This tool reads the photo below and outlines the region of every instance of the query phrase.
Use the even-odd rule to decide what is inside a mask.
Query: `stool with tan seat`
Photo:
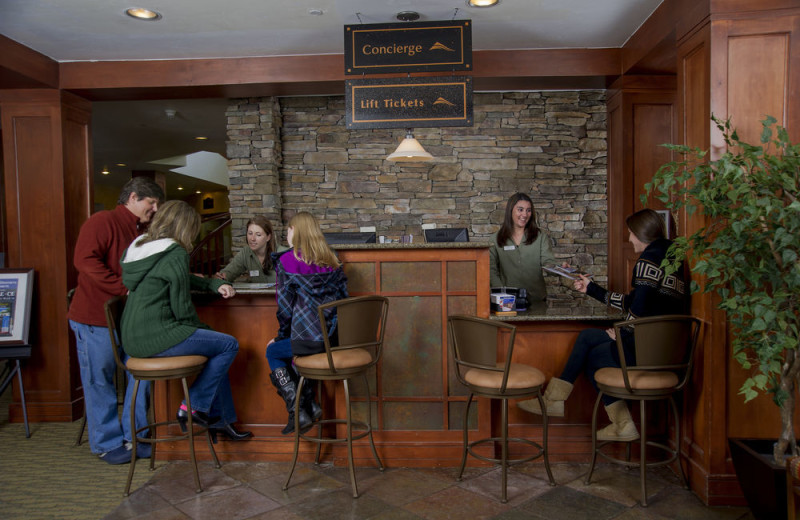
[[[542,386],[547,378],[540,370],[531,366],[512,362],[516,327],[503,322],[468,316],[455,315],[448,318],[448,328],[458,380],[470,390],[463,422],[463,448],[462,461],[457,480],[461,480],[465,467],[468,454],[481,460],[501,465],[501,478],[502,502],[507,503],[507,471],[510,466],[542,457],[550,485],[555,485],[548,458],[547,447],[548,422],[547,411],[542,399]],[[508,399],[537,397],[542,411],[543,434],[541,443],[528,439],[508,437]],[[501,401],[501,436],[468,441],[468,421],[471,404],[475,395]],[[508,453],[509,441],[528,445],[537,449],[532,455],[510,459]],[[500,458],[483,456],[474,447],[488,443],[499,444]],[[508,333],[508,342],[500,343],[501,331]]]
[[[599,392],[593,411],[592,422],[592,460],[585,484],[590,484],[598,454],[613,463],[640,468],[641,506],[647,506],[646,477],[647,467],[667,465],[677,460],[678,471],[686,489],[688,485],[680,461],[680,419],[673,395],[686,387],[691,375],[694,355],[699,333],[700,323],[698,319],[684,315],[664,315],[629,320],[614,324],[621,368],[609,367],[598,370],[594,376]],[[631,400],[640,402],[640,439],[636,442],[640,442],[640,457],[638,462],[630,461],[630,441],[626,447],[627,459],[620,459],[603,451],[603,447],[615,441],[597,442],[597,414],[603,395],[608,395],[624,400]],[[675,431],[674,448],[666,444],[648,440],[647,427],[646,402],[666,399],[672,412]],[[632,332],[635,345],[635,365],[628,366],[625,360],[622,336],[622,330],[627,329]],[[669,455],[666,459],[648,462],[645,451],[648,446],[662,450]]]
[[[193,469],[196,492],[203,492],[199,477],[195,453],[194,438],[196,434],[205,432],[212,457],[216,468],[220,466],[208,429],[200,427],[196,430],[193,425],[187,378],[199,374],[205,366],[208,357],[198,355],[148,358],[139,358],[129,357],[124,364],[119,355],[121,333],[119,327],[124,306],[127,298],[123,296],[110,299],[104,305],[112,347],[117,365],[131,374],[135,382],[130,410],[131,431],[133,432],[131,461],[124,495],[128,497],[136,463],[137,443],[142,442],[151,444],[150,471],[154,470],[154,463],[156,456],[156,447],[158,443],[188,439],[191,464]],[[159,427],[166,427],[179,424],[177,420],[169,420],[152,423],[137,429],[135,423],[136,398],[140,381],[167,381],[181,379],[186,406],[188,411],[187,430],[184,434],[158,438],[156,434]],[[150,394],[150,410],[154,411],[155,401],[155,388],[152,388]],[[140,437],[139,432],[150,431],[150,437]]]
[[[365,388],[369,389],[367,373],[381,358],[388,308],[388,299],[381,296],[360,296],[335,301],[319,306],[318,312],[324,338],[325,353],[296,357],[294,363],[300,377],[296,394],[300,396],[306,379],[319,380],[342,381],[344,391],[346,419],[322,419],[318,421],[317,436],[302,433],[299,422],[301,398],[296,399],[295,410],[294,454],[291,468],[283,490],[287,489],[297,462],[300,438],[316,444],[315,463],[319,463],[321,444],[343,443],[347,445],[347,456],[353,497],[358,499],[358,489],[356,483],[353,456],[353,441],[368,436],[371,449],[380,471],[384,469],[374,444],[371,422],[371,405],[367,403],[365,421],[352,420],[349,379],[360,376],[364,378]],[[337,312],[337,325],[338,345],[332,345],[327,324],[324,315],[326,310],[335,308]],[[344,425],[344,437],[336,436],[323,437],[324,424]],[[360,430],[354,435],[354,429]]]

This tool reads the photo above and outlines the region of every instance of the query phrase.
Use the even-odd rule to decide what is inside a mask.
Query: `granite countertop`
[[[237,294],[257,294],[264,295],[275,294],[275,283],[258,283],[238,282],[234,282],[233,286]]]
[[[586,297],[576,301],[570,300],[566,301],[552,300],[532,303],[525,312],[518,312],[516,316],[498,316],[491,314],[490,319],[508,322],[523,321],[618,321],[624,318],[623,313],[616,309],[611,308],[591,298]]]
[[[465,249],[488,248],[491,246],[491,242],[447,242],[427,243],[421,242],[407,243],[391,242],[393,243],[351,244],[336,244],[329,246],[335,250],[373,250],[396,249]]]

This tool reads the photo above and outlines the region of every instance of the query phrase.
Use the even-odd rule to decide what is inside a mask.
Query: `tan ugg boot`
[[[564,402],[569,396],[573,388],[573,384],[558,378],[551,378],[542,397],[547,411],[547,415],[551,417],[564,417]],[[541,415],[541,411],[538,399],[535,398],[518,402],[517,406],[521,409],[530,413]]]
[[[597,432],[597,441],[616,441],[627,442],[634,441],[640,438],[639,433],[634,423],[626,402],[624,400],[620,400],[604,407],[612,423]]]

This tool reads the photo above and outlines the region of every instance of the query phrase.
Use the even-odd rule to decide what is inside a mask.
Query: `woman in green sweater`
[[[193,422],[209,428],[214,438],[221,432],[233,440],[242,440],[251,436],[252,432],[240,432],[232,426],[237,420],[227,372],[238,351],[238,342],[234,337],[214,331],[200,321],[191,300],[190,290],[217,292],[225,298],[231,298],[235,293],[233,287],[223,280],[198,277],[190,273],[188,252],[200,229],[200,217],[193,208],[183,201],[169,201],[163,205],[152,221],[147,233],[137,238],[122,257],[122,280],[129,292],[122,319],[122,344],[126,354],[135,357],[154,357],[200,355],[208,357],[206,365],[189,389]],[[188,418],[187,408],[184,402],[176,414],[184,432]]]
[[[512,287],[526,290],[530,302],[544,300],[547,296],[542,267],[554,265],[556,261],[551,249],[550,238],[540,230],[536,222],[536,217],[530,197],[522,193],[516,193],[508,200],[503,224],[498,232],[491,237],[490,260],[490,287]]]
[[[246,228],[247,247],[238,252],[226,267],[213,276],[216,278],[233,282],[242,275],[247,276],[242,281],[257,283],[266,283],[275,282],[276,275],[272,263],[271,256],[273,252],[286,250],[278,247],[271,223],[267,218],[261,215],[257,215],[247,221]]]

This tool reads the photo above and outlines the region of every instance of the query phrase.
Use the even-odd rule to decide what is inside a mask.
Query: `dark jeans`
[[[207,329],[198,329],[186,339],[153,357],[197,355],[207,356],[208,361],[189,389],[189,395],[193,409],[207,413],[213,417],[220,417],[220,421],[211,426],[219,427],[235,423],[237,419],[232,394],[228,377],[228,370],[237,354],[239,346],[237,341],[233,336]]]
[[[594,376],[599,369],[607,367],[620,367],[620,361],[616,341],[611,339],[605,330],[599,329],[586,329],[580,333],[574,345],[560,379],[574,383],[582,371],[597,390],[598,388]],[[633,349],[626,346],[625,351],[626,363],[633,364],[634,360]],[[609,405],[619,399],[603,394],[603,404]]]
[[[279,368],[291,366],[292,360],[291,339],[279,340],[269,344],[266,350],[266,355],[270,369],[274,371]]]

